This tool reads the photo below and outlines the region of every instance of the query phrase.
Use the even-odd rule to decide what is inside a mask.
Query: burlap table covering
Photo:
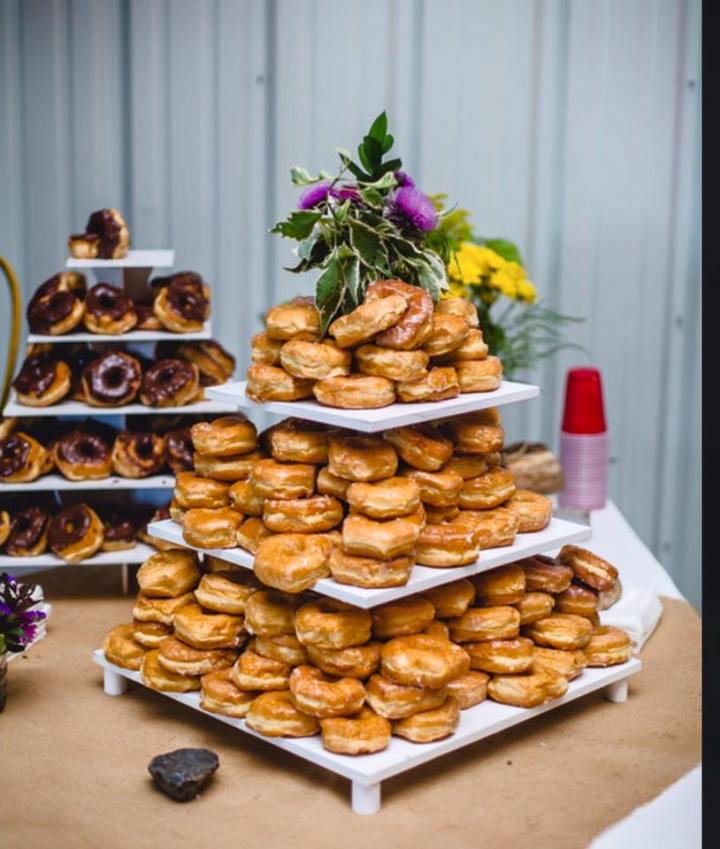
[[[180,847],[241,847],[247,849],[278,847],[388,847],[404,849],[427,847],[585,847],[597,834],[661,792],[698,762],[700,754],[700,621],[687,603],[665,598],[663,620],[641,655],[646,668],[631,681],[629,702],[615,706],[596,693],[383,783],[382,812],[369,818],[352,814],[349,803],[349,782],[144,689],[132,687],[127,695],[113,698],[103,695],[101,670],[90,661],[109,626],[130,619],[131,599],[108,593],[107,581],[117,584],[117,576],[85,569],[86,595],[68,596],[77,586],[77,569],[62,570],[41,579],[54,608],[48,637],[10,665],[8,704],[0,719],[0,848],[94,849]],[[152,755],[183,746],[206,746],[218,752],[221,765],[206,793],[189,804],[174,803],[153,787],[146,768]]]

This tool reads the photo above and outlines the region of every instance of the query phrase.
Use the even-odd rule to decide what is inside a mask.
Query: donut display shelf
[[[132,548],[114,551],[102,552],[82,561],[82,567],[89,566],[103,566],[133,564],[141,564],[158,550],[144,543],[138,541]],[[8,570],[12,572],[25,568],[51,568],[71,565],[49,551],[41,555],[30,557],[13,557],[5,555],[0,555],[0,571]]]
[[[116,491],[147,489],[173,489],[175,485],[175,479],[172,473],[155,475],[144,478],[127,478],[115,476],[99,479],[92,479],[76,481],[69,480],[58,474],[50,474],[44,475],[34,481],[21,483],[6,483],[0,482],[0,493],[11,492],[65,491],[63,490]]]
[[[626,701],[629,678],[641,671],[642,663],[633,657],[625,663],[607,668],[586,668],[581,676],[571,681],[564,696],[533,708],[518,708],[487,700],[461,712],[459,725],[453,736],[434,742],[418,744],[393,736],[386,750],[368,755],[347,756],[335,754],[323,748],[320,736],[295,739],[266,737],[250,729],[245,721],[205,711],[199,706],[200,696],[199,692],[181,693],[165,692],[161,694],[228,725],[346,778],[352,782],[352,808],[358,814],[373,814],[380,810],[382,781],[446,754],[519,724],[596,691],[605,690],[608,701],[620,703]],[[116,696],[127,692],[128,681],[143,686],[140,673],[116,666],[106,660],[102,650],[95,650],[94,662],[103,669],[105,694]]]
[[[66,268],[85,269],[97,269],[102,270],[116,268],[172,268],[175,263],[175,251],[170,249],[138,250],[129,249],[125,257],[118,259],[79,259],[72,257],[68,257],[65,264]]]
[[[236,413],[236,405],[214,400],[204,400],[177,407],[152,407],[137,403],[114,407],[95,407],[79,401],[64,401],[45,407],[31,407],[19,403],[13,391],[3,414],[8,417],[73,416],[91,417],[96,418],[123,415],[158,415],[191,414],[196,415]]]
[[[27,339],[28,343],[50,343],[54,344],[66,342],[74,343],[79,342],[110,342],[114,343],[139,342],[148,342],[165,340],[174,341],[199,341],[213,338],[211,321],[207,320],[200,331],[184,333],[176,333],[165,330],[132,330],[119,335],[111,335],[86,332],[74,332],[64,335],[55,336],[33,333],[29,333]]]
[[[533,555],[557,549],[567,543],[575,543],[589,539],[591,535],[590,527],[554,517],[548,526],[540,532],[525,534],[518,534],[512,546],[483,550],[479,559],[471,565],[448,568],[432,568],[414,564],[408,584],[403,586],[381,589],[367,589],[339,583],[331,579],[321,579],[312,588],[313,592],[367,609],[393,600],[411,595]],[[149,524],[148,529],[153,536],[186,548],[194,548],[185,542],[180,526],[171,519]],[[240,548],[224,549],[194,549],[252,571],[254,558],[252,554]]]

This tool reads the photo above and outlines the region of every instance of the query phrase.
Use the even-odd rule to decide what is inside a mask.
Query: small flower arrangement
[[[33,597],[37,585],[29,582],[20,583],[8,573],[0,573],[0,655],[6,651],[17,652],[23,651],[35,638],[37,634],[37,623],[46,618],[46,612],[31,609],[38,603]]]

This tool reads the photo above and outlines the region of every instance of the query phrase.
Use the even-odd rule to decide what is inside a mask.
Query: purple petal
[[[434,229],[437,224],[437,212],[429,197],[414,187],[404,186],[389,194],[387,209],[388,217],[400,226],[407,225],[415,229],[426,232]]]
[[[361,199],[357,186],[350,184],[342,186],[338,189],[331,192],[332,196],[341,201],[349,199],[353,201]]]
[[[309,210],[327,198],[330,190],[330,185],[326,182],[322,182],[315,185],[310,186],[302,192],[298,200],[298,208],[302,210]]]
[[[412,177],[402,170],[398,170],[394,172],[395,179],[397,180],[399,187],[406,187],[414,188],[416,184]]]

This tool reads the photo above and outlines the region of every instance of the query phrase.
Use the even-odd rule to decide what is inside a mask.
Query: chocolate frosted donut
[[[192,272],[184,272],[170,277],[167,284],[161,287],[154,301],[154,311],[164,327],[175,332],[188,332],[202,329],[202,324],[209,314],[209,308],[208,289],[200,277]]]
[[[95,361],[102,356],[102,352],[85,345],[84,345],[67,356],[65,360],[71,372],[71,397],[75,400],[85,400],[84,391],[82,387],[82,376],[86,366]]]
[[[149,368],[143,376],[140,392],[140,400],[146,405],[155,407],[170,406],[181,406],[194,399],[198,392],[199,386],[199,376],[197,367],[189,362],[178,359],[167,359],[159,361]]]
[[[26,435],[20,432],[15,432],[5,439],[0,441],[0,479],[14,477],[29,465],[32,444]]]
[[[195,272],[189,271],[185,271],[169,275],[157,277],[152,279],[149,284],[152,292],[156,294],[162,289],[174,283],[178,283],[182,285],[198,287],[202,292],[203,281],[201,275]]]
[[[151,432],[137,432],[124,430],[120,433],[115,440],[112,451],[112,464],[116,473],[124,477],[133,478],[142,478],[159,472],[164,464],[164,441],[162,437]]]
[[[101,511],[101,518],[104,528],[104,539],[101,550],[108,551],[125,549],[133,547],[136,541],[138,526],[137,519],[125,511],[109,509]]]
[[[92,405],[113,407],[129,403],[136,396],[142,377],[140,364],[136,357],[120,351],[106,351],[96,360],[85,367],[82,376],[82,386],[87,402]]]
[[[162,329],[162,325],[155,315],[153,305],[135,301],[134,306],[138,319],[136,329],[141,330],[151,330],[153,331]]]
[[[37,507],[32,507],[16,512],[12,519],[6,549],[7,555],[20,557],[29,556],[35,556],[43,553],[46,549],[49,517],[47,512]]]
[[[73,329],[81,320],[84,312],[83,301],[85,297],[86,285],[84,275],[72,272],[62,272],[55,275],[40,285],[29,302],[26,313],[31,332],[44,334],[51,333],[66,333]]]
[[[19,402],[31,406],[48,406],[62,399],[68,392],[70,388],[70,370],[66,363],[44,355],[31,355],[25,359],[20,371],[13,382],[13,386],[17,393]]]
[[[194,467],[193,456],[194,450],[192,442],[190,428],[186,427],[168,431],[165,435],[165,461],[175,474],[182,471],[191,471]]]
[[[79,429],[74,429],[60,437],[56,442],[54,448],[55,463],[63,476],[70,480],[76,480],[99,479],[108,477],[111,469],[111,459],[110,446],[99,434],[87,432]]]
[[[54,554],[69,562],[77,562],[96,553],[102,545],[104,534],[102,523],[96,513],[87,504],[81,503],[67,507],[54,516],[50,521],[48,529],[48,542]]]
[[[85,235],[97,235],[100,239],[97,256],[104,259],[111,259],[117,252],[116,250],[126,239],[129,245],[129,236],[124,219],[116,209],[103,209],[92,213],[87,222]]]
[[[117,334],[125,332],[133,327],[137,322],[137,315],[132,299],[125,294],[122,288],[105,283],[98,283],[87,293],[84,321],[86,328],[92,332]]]

